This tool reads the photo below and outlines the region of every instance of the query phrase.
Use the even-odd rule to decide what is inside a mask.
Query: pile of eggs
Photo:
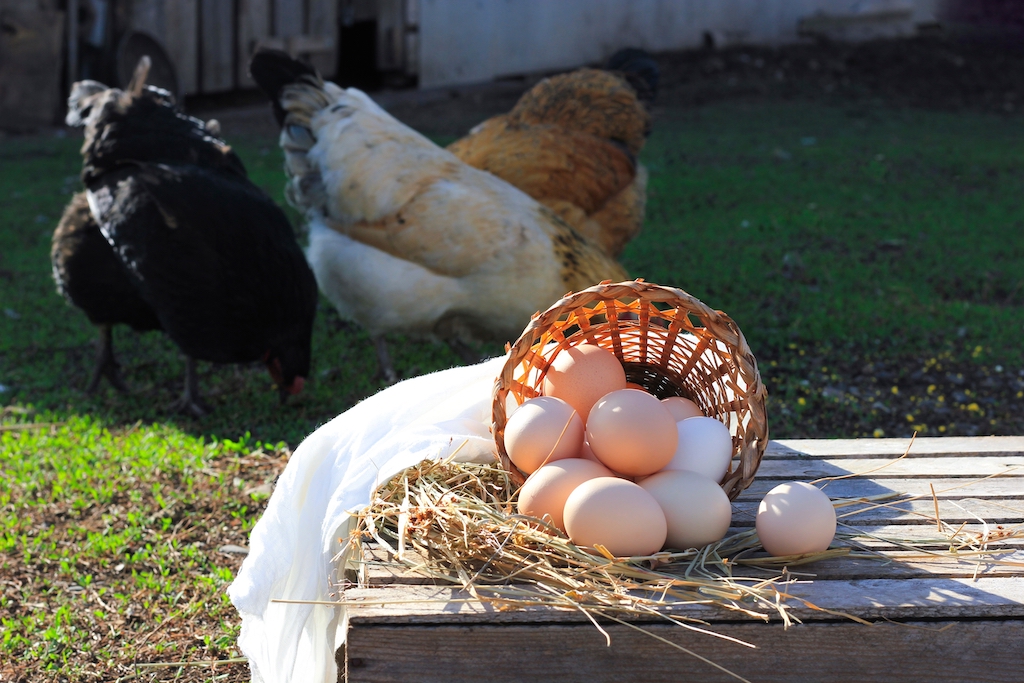
[[[707,545],[724,537],[731,522],[731,503],[718,483],[728,470],[733,450],[731,433],[721,422],[704,416],[695,403],[679,396],[660,400],[640,388],[627,385],[624,369],[614,354],[596,345],[587,344],[563,350],[553,361],[541,384],[542,396],[523,403],[507,421],[504,436],[508,457],[528,477],[519,493],[518,512],[542,519],[546,515],[579,546],[602,546],[615,556],[650,555],[666,547],[682,549]]]
[[[729,468],[733,452],[732,436],[725,424],[705,416],[694,402],[678,396],[660,400],[636,385],[628,385],[622,365],[614,354],[596,345],[586,344],[563,350],[554,359],[542,381],[541,396],[525,402],[514,411],[505,425],[504,440],[509,459],[528,476],[518,495],[519,514],[548,519],[578,546],[601,546],[614,556],[646,556],[667,548],[679,549],[700,548],[723,538],[731,525],[731,503],[719,484]],[[814,498],[803,486],[818,494],[831,513],[831,531],[821,550],[827,549],[835,530],[835,516],[827,496],[806,483],[769,501],[782,487],[778,487],[762,502],[757,519],[758,535],[782,538],[765,549],[776,555],[816,552],[826,532],[819,531],[811,548],[804,538],[792,539],[786,528],[793,516],[805,518],[799,505],[809,504],[799,499],[795,508],[788,507],[787,498]]]

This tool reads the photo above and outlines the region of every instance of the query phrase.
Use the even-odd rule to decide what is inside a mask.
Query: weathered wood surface
[[[349,630],[347,679],[350,683],[402,681],[457,683],[541,681],[589,682],[612,681],[735,683],[736,679],[655,639],[622,626],[608,625],[611,647],[596,629],[553,625],[475,626],[378,626],[359,621]],[[790,683],[794,681],[933,683],[939,681],[1018,683],[1022,680],[1019,646],[1024,640],[1024,622],[986,620],[938,625],[931,623],[881,623],[868,627],[849,622],[802,625],[786,630],[775,624],[730,624],[727,633],[757,646],[756,650],[671,626],[651,625],[649,631],[687,648],[756,683]]]
[[[882,480],[859,477],[832,481],[822,488],[833,499],[852,499],[888,493],[902,493],[911,496],[925,496],[931,500],[933,488],[939,500],[960,500],[965,498],[988,499],[1024,499],[1024,476],[1013,476],[1005,475],[982,480],[968,477],[957,478],[939,477],[899,478]],[[737,501],[761,500],[765,494],[781,482],[776,479],[764,479],[758,478],[738,496]],[[1024,475],[1023,469],[1018,475]]]
[[[200,6],[201,12],[201,87],[203,92],[222,92],[235,88],[236,58],[236,31],[235,0],[203,0]]]
[[[770,441],[763,458],[790,457],[796,454],[806,457],[880,457],[891,458],[903,455],[910,444],[911,439],[884,438],[880,439],[815,439]],[[924,437],[916,438],[908,456],[913,458],[930,455],[960,456],[965,455],[1021,455],[1024,451],[1024,436],[990,436],[986,437]]]
[[[57,0],[4,0],[0,5],[0,130],[34,131],[51,125],[63,116],[62,106],[64,96],[60,91],[60,78],[62,63],[65,13],[59,10]]]
[[[1024,582],[1019,575],[972,578],[884,578],[841,580],[808,579],[802,576],[794,583],[779,586],[789,597],[791,613],[806,623],[842,619],[837,615],[822,610],[847,613],[869,620],[1024,618]],[[393,585],[384,587],[350,589],[343,595],[352,623],[395,624],[492,624],[557,623],[585,625],[591,623],[578,611],[534,607],[503,611],[489,604],[477,602],[460,589],[447,586]],[[711,605],[693,604],[682,609],[673,607],[670,611],[715,623],[736,622],[749,623],[750,619],[730,610]],[[821,609],[808,607],[804,600]]]
[[[1024,525],[1024,437],[918,439],[905,459],[908,439],[848,440],[795,440],[771,443],[752,486],[733,503],[733,532],[751,528],[760,498],[780,481],[856,475],[830,481],[824,490],[833,498],[859,501],[838,509],[841,524],[835,545],[849,545],[851,555],[792,567],[789,583],[779,585],[792,615],[804,623],[785,630],[774,614],[765,624],[724,608],[705,604],[675,605],[669,612],[706,621],[712,631],[757,645],[757,650],[660,622],[658,617],[633,621],[648,631],[691,650],[752,681],[898,680],[907,681],[1022,681],[1019,651],[1024,641],[1024,538],[1000,544],[998,537]],[[613,623],[604,624],[612,644],[579,612],[540,607],[506,611],[475,601],[460,590],[403,570],[385,552],[371,551],[362,572],[363,584],[342,593],[351,623],[346,647],[339,651],[339,664],[349,681],[417,681],[536,680],[599,681],[642,679],[650,681],[737,680],[653,637]],[[736,566],[736,576],[776,577],[779,567]],[[992,539],[997,555],[973,553],[983,538]],[[841,615],[852,615],[873,625],[858,624]],[[899,495],[893,500],[866,500],[884,495]],[[951,544],[959,547],[957,557],[948,553]]]
[[[248,72],[248,63],[257,45],[265,44],[270,35],[271,23],[270,8],[272,0],[238,0],[238,43],[236,47],[238,54],[237,63],[238,67],[236,77],[240,88],[257,88],[256,84]]]

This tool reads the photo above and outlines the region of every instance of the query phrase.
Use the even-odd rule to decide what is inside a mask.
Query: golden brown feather
[[[543,80],[526,93],[508,114],[494,117],[477,126],[469,135],[447,147],[464,162],[502,178],[555,211],[563,220],[615,257],[640,230],[644,216],[647,174],[636,160],[650,129],[650,116],[627,81],[614,73],[592,69],[582,69]]]

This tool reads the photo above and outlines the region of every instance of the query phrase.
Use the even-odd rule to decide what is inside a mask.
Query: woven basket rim
[[[519,383],[516,377],[525,367],[542,377],[553,359],[562,349],[578,345],[563,343],[546,357],[537,346],[548,335],[560,335],[568,321],[581,319],[575,313],[603,306],[608,313],[595,316],[607,320],[582,329],[579,324],[566,326],[583,341],[599,339],[601,346],[610,342],[603,335],[617,339],[620,332],[633,332],[639,329],[645,340],[656,330],[659,335],[673,335],[638,319],[630,311],[621,319],[616,311],[636,306],[652,318],[667,316],[679,321],[682,312],[686,323],[695,317],[701,325],[693,327],[698,333],[694,356],[687,360],[681,377],[658,377],[662,389],[671,382],[673,394],[687,396],[686,377],[693,374],[704,353],[721,354],[728,350],[728,361],[746,390],[738,392],[739,386],[729,387],[736,397],[728,406],[739,416],[734,437],[733,463],[721,485],[732,500],[752,482],[768,442],[768,427],[765,406],[766,390],[761,380],[756,361],[738,325],[726,314],[710,307],[682,289],[649,283],[639,279],[615,283],[606,281],[575,293],[571,292],[543,312],[535,314],[515,343],[507,346],[508,356],[500,374],[496,377],[492,393],[492,431],[501,464],[518,486],[526,477],[509,459],[504,444],[504,429],[507,418],[507,395],[518,387],[538,392]],[[673,374],[668,368],[649,363],[633,363],[648,376]],[[619,346],[611,349],[628,368]],[[663,353],[675,352],[684,345],[673,342],[673,346]],[[725,407],[712,416],[724,421]],[[733,468],[737,456],[740,462]]]

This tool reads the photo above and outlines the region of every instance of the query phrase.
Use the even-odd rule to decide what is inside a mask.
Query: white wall
[[[779,44],[798,40],[797,25],[800,20],[820,12],[830,15],[870,15],[893,10],[909,10],[907,27],[934,20],[936,0],[419,0],[420,87],[426,87],[483,82],[502,76],[571,68],[587,63],[600,62],[620,47],[635,46],[656,52],[701,46],[705,32],[711,33],[718,43]]]

